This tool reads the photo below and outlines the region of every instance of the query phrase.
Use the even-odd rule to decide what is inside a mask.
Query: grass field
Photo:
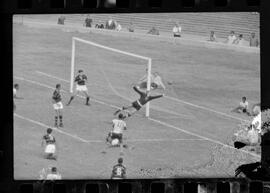
[[[241,121],[251,119],[243,115],[231,113],[230,110],[236,106],[242,96],[246,96],[251,104],[260,101],[260,68],[259,54],[238,52],[222,49],[214,49],[197,46],[189,46],[144,38],[114,37],[108,35],[92,33],[66,32],[59,29],[31,27],[19,24],[14,24],[13,62],[14,82],[21,84],[18,95],[23,96],[24,100],[16,100],[17,109],[14,113],[14,179],[36,179],[40,170],[49,166],[56,166],[64,179],[101,178],[110,178],[112,166],[116,163],[119,153],[119,148],[110,148],[106,154],[101,153],[105,145],[105,138],[111,127],[111,121],[114,117],[113,113],[116,109],[136,99],[137,95],[130,86],[145,74],[145,61],[81,44],[76,47],[76,69],[83,68],[89,79],[88,87],[91,98],[91,107],[84,105],[85,99],[77,97],[70,106],[64,106],[64,129],[54,129],[54,134],[59,145],[57,162],[43,159],[43,150],[41,146],[41,138],[45,133],[47,127],[52,127],[54,123],[54,112],[51,102],[51,95],[56,84],[61,82],[63,90],[63,102],[67,102],[70,96],[69,89],[71,50],[71,40],[74,36],[118,49],[153,58],[153,71],[159,71],[165,82],[170,81],[173,85],[167,85],[164,98],[151,102],[150,119],[144,118],[144,108],[137,114],[126,121],[128,129],[124,134],[124,141],[135,149],[124,151],[124,164],[127,168],[127,178],[197,177],[232,177],[237,166],[259,160],[259,156],[244,150],[235,150],[230,143],[230,139],[234,130]]]

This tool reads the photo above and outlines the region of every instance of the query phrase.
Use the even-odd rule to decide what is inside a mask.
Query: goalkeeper
[[[134,86],[133,88],[140,96],[140,98],[132,103],[130,106],[125,106],[120,109],[119,109],[113,114],[115,115],[121,111],[122,110],[130,110],[128,109],[132,110],[128,112],[128,118],[136,112],[140,110],[142,106],[146,104],[148,102],[154,99],[156,99],[164,96],[164,94],[160,95],[157,95],[153,96],[149,95],[149,91],[144,92],[139,89],[138,86]]]

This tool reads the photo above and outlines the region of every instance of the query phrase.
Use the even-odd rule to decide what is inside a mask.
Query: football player
[[[118,161],[118,163],[117,164],[113,166],[112,174],[111,175],[111,179],[125,179],[126,177],[126,168],[123,164],[123,158],[119,158]]]
[[[144,92],[139,89],[138,86],[134,86],[133,88],[140,96],[140,98],[132,103],[130,106],[125,106],[120,109],[119,109],[113,114],[115,115],[119,113],[120,111],[125,110],[129,110],[130,108],[130,111],[128,111],[128,118],[136,112],[140,110],[142,106],[146,104],[148,102],[154,99],[156,99],[164,96],[164,94],[160,95],[153,96],[149,95],[149,91]]]
[[[127,128],[125,121],[122,120],[126,117],[121,113],[118,115],[118,119],[113,119],[112,122],[112,132],[111,130],[106,139],[106,143],[107,142],[110,144],[109,147],[116,146],[120,146],[120,154],[123,154],[123,130],[126,130]],[[113,143],[115,140],[118,141],[118,144],[113,144]],[[102,153],[106,153],[105,149]]]
[[[52,99],[53,107],[55,111],[55,127],[58,127],[58,117],[60,121],[59,126],[59,127],[63,127],[63,112],[62,114],[63,105],[61,101],[62,101],[61,92],[60,94],[61,86],[62,85],[58,84],[57,83],[55,91],[53,93]]]
[[[90,105],[89,102],[90,98],[88,94],[88,90],[86,86],[87,78],[87,77],[84,73],[83,75],[83,70],[79,70],[78,73],[78,74],[75,78],[74,82],[76,83],[76,88],[74,93],[71,97],[68,103],[66,104],[69,105],[70,105],[71,101],[74,99],[78,92],[83,92],[86,97],[86,103],[84,104],[89,105]]]
[[[45,144],[45,149],[44,151],[46,160],[47,159],[52,159],[56,160],[56,140],[54,136],[52,134],[52,129],[50,128],[47,129],[47,134],[43,136],[42,141],[41,147],[42,146],[43,148]]]

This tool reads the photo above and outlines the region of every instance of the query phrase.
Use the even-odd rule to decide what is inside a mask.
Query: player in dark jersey
[[[61,90],[61,86],[62,85],[58,84],[57,83],[55,91],[53,93],[52,99],[53,107],[55,111],[56,115],[55,113],[55,127],[58,127],[58,117],[60,121],[59,126],[59,127],[63,127],[63,112],[62,114],[63,105],[61,101],[62,101],[60,90]]]
[[[125,179],[126,177],[126,168],[127,167],[123,166],[123,158],[119,158],[118,160],[118,164],[114,165],[113,168],[111,176],[111,179]]]
[[[78,93],[79,92],[83,92],[86,97],[86,105],[90,105],[89,102],[90,98],[88,94],[88,90],[86,86],[87,78],[87,77],[84,73],[83,75],[83,70],[79,70],[78,73],[78,74],[75,78],[74,82],[76,83],[76,88],[74,93],[71,97],[68,103],[66,104],[69,105],[70,105],[71,102],[75,97]]]
[[[43,136],[42,141],[42,146],[43,148],[45,144],[45,157],[48,159],[55,159],[56,161],[56,142],[55,138],[52,134],[52,129],[50,128],[47,129],[47,134]]]
[[[134,86],[133,88],[140,96],[140,98],[132,103],[130,106],[125,106],[120,109],[119,109],[113,114],[115,115],[121,111],[121,110],[125,110],[132,109],[132,111],[130,112],[128,112],[128,117],[129,117],[137,111],[139,111],[143,105],[144,105],[148,102],[154,99],[156,99],[164,96],[164,94],[160,95],[153,96],[149,95],[149,91],[144,92],[139,89],[138,86]]]

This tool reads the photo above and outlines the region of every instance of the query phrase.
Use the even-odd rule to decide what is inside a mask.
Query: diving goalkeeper
[[[118,113],[122,110],[129,110],[130,108],[130,111],[128,111],[128,118],[136,112],[140,110],[142,106],[146,104],[148,102],[154,99],[156,99],[164,96],[164,94],[160,95],[157,95],[153,96],[149,95],[149,91],[147,91],[145,92],[140,90],[138,86],[134,86],[133,88],[140,96],[140,98],[132,103],[130,106],[125,106],[120,109],[119,109],[113,114],[116,115]]]

